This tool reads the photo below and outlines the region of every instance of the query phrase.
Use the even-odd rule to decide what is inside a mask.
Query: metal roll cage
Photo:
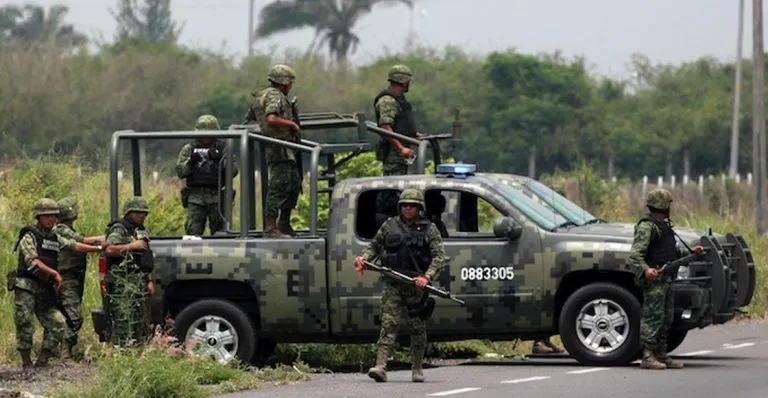
[[[320,143],[302,138],[300,143],[290,142],[262,135],[258,125],[232,124],[227,130],[187,131],[165,131],[145,132],[130,130],[115,131],[112,135],[110,145],[110,215],[112,219],[118,218],[119,192],[118,186],[119,154],[120,144],[122,140],[130,141],[132,170],[133,192],[135,196],[142,196],[141,166],[139,155],[139,140],[199,139],[203,138],[226,139],[227,154],[234,154],[235,142],[238,142],[240,190],[240,229],[238,233],[241,238],[246,238],[250,232],[256,230],[256,204],[254,199],[255,171],[268,171],[264,144],[272,144],[309,154],[310,192],[309,236],[317,236],[318,193],[331,193],[336,180],[336,169],[360,154],[372,150],[372,145],[366,141],[366,133],[373,133],[381,137],[395,138],[405,145],[417,146],[416,170],[419,175],[425,173],[427,148],[431,147],[435,165],[441,162],[440,140],[452,138],[453,148],[458,148],[460,123],[459,112],[455,111],[452,133],[425,136],[418,138],[406,136],[378,127],[375,123],[365,120],[365,114],[342,114],[329,112],[300,114],[301,131],[328,129],[356,128],[358,142],[334,144]],[[233,198],[233,156],[225,156],[219,162],[225,166],[225,199]],[[222,200],[226,235],[235,234],[230,230],[232,222],[232,200]],[[268,172],[261,172],[262,203],[265,203],[268,184]],[[319,171],[320,159],[324,154],[327,159],[328,167],[323,173]],[[335,154],[349,151],[353,153],[335,163]],[[329,187],[325,189],[318,189],[319,180],[327,180]],[[256,142],[260,144],[258,154],[255,150]],[[259,160],[258,167],[254,167],[256,158]],[[262,211],[262,229],[264,224]]]

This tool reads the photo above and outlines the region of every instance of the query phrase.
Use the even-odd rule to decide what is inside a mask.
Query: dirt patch
[[[41,368],[23,369],[19,366],[0,365],[0,398],[11,397],[15,396],[23,397],[26,395],[11,395],[8,391],[24,391],[36,395],[44,395],[54,390],[59,384],[84,379],[91,375],[94,370],[92,366],[74,363],[76,364],[52,364],[46,367]]]

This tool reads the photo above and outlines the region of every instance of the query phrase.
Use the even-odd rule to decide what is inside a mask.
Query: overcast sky
[[[710,55],[725,60],[735,59],[738,21],[738,0],[431,0],[418,0],[415,15],[415,28],[421,44],[441,47],[447,44],[459,45],[466,51],[479,54],[513,47],[523,52],[551,52],[559,48],[567,56],[583,54],[594,64],[596,73],[626,77],[626,64],[634,51],[644,53],[654,61],[675,63]],[[172,0],[173,18],[185,24],[180,40],[185,44],[221,50],[234,55],[247,54],[248,0]],[[369,62],[388,48],[393,52],[403,45],[409,26],[410,9],[399,5],[382,7],[358,22],[356,29],[362,43],[351,58],[357,64]],[[50,5],[58,2],[70,6],[68,20],[86,33],[103,35],[105,39],[112,40],[116,23],[107,9],[117,4],[117,0],[37,0],[37,4]],[[293,47],[304,49],[309,45],[314,31],[307,29],[278,36],[255,43],[256,50],[266,50],[277,44],[282,48]],[[752,30],[751,1],[746,1],[743,57],[752,57]],[[269,1],[255,0],[255,13]],[[14,2],[1,0],[0,5]]]

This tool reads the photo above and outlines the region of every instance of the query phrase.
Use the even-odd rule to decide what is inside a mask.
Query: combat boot
[[[281,233],[290,235],[291,237],[296,235],[290,223],[291,222],[290,217],[292,210],[290,209],[284,209],[286,210],[281,210],[277,225],[278,229]]]
[[[684,366],[682,362],[674,360],[665,353],[666,354],[657,354],[656,356],[660,362],[664,363],[668,369],[682,369]]]
[[[48,362],[49,360],[52,356],[52,352],[48,350],[42,348],[34,365],[36,367],[43,367],[48,366]]]
[[[277,229],[276,224],[276,217],[266,217],[265,220],[266,224],[265,231],[265,236],[271,238],[288,238],[291,236],[282,233]]]
[[[643,349],[643,358],[641,362],[640,367],[644,369],[653,369],[657,370],[662,369],[666,369],[666,365],[658,360],[655,355],[654,352],[648,349]]]
[[[33,366],[33,363],[31,359],[31,351],[29,350],[19,350],[20,355],[22,359],[22,368],[29,368]]]
[[[61,356],[60,358],[62,363],[69,362],[73,361],[72,350],[73,352],[73,347],[70,343],[65,341],[66,342],[62,342],[61,352]]]
[[[411,351],[412,357],[412,382],[424,382],[425,378],[423,374],[423,364],[424,350],[419,350],[417,353],[412,347]]]
[[[547,346],[543,340],[536,340],[532,348],[532,353],[535,354],[550,354],[554,352],[552,348]]]
[[[548,339],[542,340],[543,344],[551,349],[553,353],[562,353],[565,351],[564,350],[553,343],[550,338],[546,338]]]
[[[386,371],[386,366],[388,358],[388,352],[387,348],[383,347],[379,347],[375,366],[369,369],[368,376],[373,379],[377,382],[387,382]]]

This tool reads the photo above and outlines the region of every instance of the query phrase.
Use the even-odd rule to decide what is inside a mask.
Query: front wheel
[[[232,302],[220,299],[204,299],[193,303],[184,308],[178,315],[175,321],[178,339],[188,342],[192,339],[198,340],[194,346],[194,351],[203,355],[208,355],[213,357],[222,364],[230,363],[236,357],[247,363],[252,357],[257,345],[257,338],[253,324],[247,315],[236,305]]]
[[[562,341],[569,354],[582,364],[604,366],[622,365],[634,360],[639,344],[639,336],[640,320],[642,312],[639,300],[629,290],[612,283],[600,282],[587,285],[575,291],[566,301],[562,309],[559,320],[559,330]]]

